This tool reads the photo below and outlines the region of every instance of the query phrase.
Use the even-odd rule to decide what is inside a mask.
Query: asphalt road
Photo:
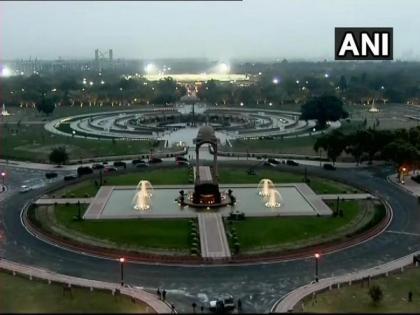
[[[154,290],[158,287],[168,290],[167,298],[174,303],[178,311],[192,311],[191,304],[194,300],[198,304],[225,293],[229,293],[241,299],[244,312],[268,312],[277,299],[291,290],[312,280],[314,276],[314,262],[312,259],[247,266],[193,267],[179,267],[152,265],[127,264],[125,271],[126,282],[132,285],[140,286]],[[341,274],[374,266],[408,254],[420,248],[420,209],[414,197],[386,181],[386,175],[392,172],[392,168],[352,169],[339,169],[335,171],[327,171],[314,166],[307,166],[308,174],[317,174],[344,180],[355,185],[361,185],[388,201],[394,209],[394,219],[386,232],[367,242],[345,250],[322,256],[320,260],[320,277],[324,277]],[[32,177],[42,177],[44,172],[22,169],[8,168],[9,189],[8,196],[1,204],[0,216],[1,224],[0,255],[14,261],[50,269],[57,272],[88,278],[115,282],[119,281],[119,263],[112,261],[73,253],[47,244],[32,237],[21,225],[19,215],[21,209],[27,201],[39,194],[39,190],[23,194],[16,193],[15,189],[22,181]],[[293,167],[281,166],[281,168],[296,171],[302,171],[304,167]]]

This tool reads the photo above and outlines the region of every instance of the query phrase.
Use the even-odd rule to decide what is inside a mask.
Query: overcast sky
[[[420,0],[244,0],[240,2],[165,1],[161,2],[0,2],[0,44],[0,58],[7,59],[37,57],[42,59],[69,58],[93,58],[95,48],[102,50],[113,48],[115,58],[137,58],[142,59],[165,58],[202,57],[221,60],[242,59],[282,58],[319,60],[324,58],[332,59],[334,55],[334,26],[371,26],[394,27],[394,58],[420,60]]]

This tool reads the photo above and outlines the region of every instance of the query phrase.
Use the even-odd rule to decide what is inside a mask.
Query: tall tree
[[[348,112],[344,110],[342,101],[334,96],[330,96],[326,95],[319,97],[315,97],[310,100],[303,105],[301,109],[301,119],[305,120],[316,119],[317,123],[320,128],[325,128],[327,121],[336,121],[342,118],[348,118]]]

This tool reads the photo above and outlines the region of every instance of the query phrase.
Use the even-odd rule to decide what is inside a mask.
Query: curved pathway
[[[200,303],[224,293],[229,293],[242,300],[243,312],[268,312],[279,298],[294,289],[313,280],[314,264],[312,258],[291,261],[245,266],[199,267],[192,268],[133,264],[127,264],[126,273],[127,283],[148,288],[165,288],[168,292],[167,298],[176,305],[178,311],[192,311],[191,305],[193,301]],[[309,176],[317,174],[346,181],[357,186],[364,186],[376,195],[387,200],[394,210],[394,218],[386,232],[371,240],[349,249],[329,254],[320,258],[320,278],[329,277],[372,267],[406,255],[420,249],[420,213],[416,198],[386,181],[386,175],[391,173],[392,169],[381,168],[363,169],[339,169],[333,172],[324,170],[317,167],[307,166]],[[37,266],[73,276],[112,282],[118,281],[119,273],[119,266],[117,262],[81,255],[49,245],[30,236],[23,227],[19,219],[20,209],[32,198],[39,197],[40,191],[34,191],[17,196],[9,190],[8,196],[1,204],[1,222],[0,255],[14,261]],[[303,167],[288,167],[283,165],[278,168],[296,171],[303,171]],[[22,171],[10,168],[12,178],[16,172]]]

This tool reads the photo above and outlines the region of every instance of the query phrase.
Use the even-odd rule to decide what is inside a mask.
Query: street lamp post
[[[120,274],[121,286],[124,286],[124,265],[125,259],[126,258],[122,257],[120,259],[119,257],[120,265]]]
[[[6,174],[5,171],[2,171],[1,174],[2,180],[3,190],[5,186],[5,178]]]
[[[315,281],[318,282],[319,280],[319,272],[318,267],[320,255],[319,253],[315,253],[314,258],[315,256]]]

